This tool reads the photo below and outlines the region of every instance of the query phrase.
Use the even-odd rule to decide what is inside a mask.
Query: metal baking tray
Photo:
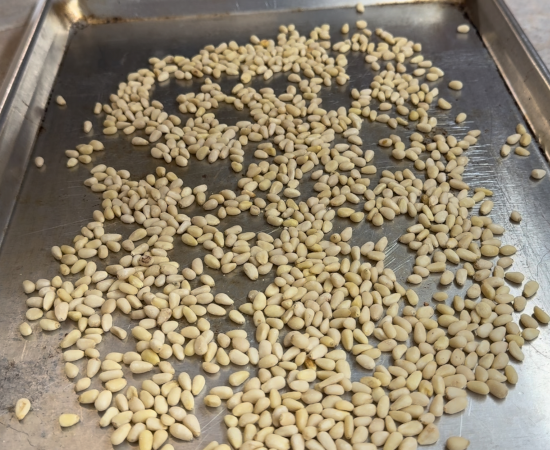
[[[66,168],[64,150],[96,137],[105,143],[106,151],[94,156],[93,162],[130,170],[133,177],[142,177],[160,164],[144,150],[133,148],[128,139],[102,136],[100,120],[91,114],[94,102],[105,100],[127,73],[146,66],[149,57],[176,54],[193,55],[203,46],[233,39],[242,44],[252,35],[275,38],[279,24],[294,23],[302,34],[323,23],[330,23],[335,36],[343,23],[359,20],[352,3],[346,0],[296,0],[183,2],[172,0],[152,2],[71,0],[65,3],[39,2],[0,98],[0,388],[0,448],[5,449],[110,449],[110,429],[99,429],[97,411],[78,404],[72,383],[64,376],[59,341],[70,328],[66,323],[58,333],[43,333],[33,324],[34,334],[25,339],[17,332],[26,310],[21,281],[56,276],[58,267],[50,255],[50,246],[70,242],[100,203],[100,198],[83,185],[89,167]],[[533,168],[549,168],[545,154],[550,150],[550,93],[548,72],[501,0],[471,0],[449,3],[435,1],[399,2],[367,0],[365,15],[371,29],[380,27],[423,43],[423,53],[445,71],[466,84],[460,93],[448,91],[445,81],[439,83],[440,91],[457,104],[449,117],[441,115],[439,120],[459,137],[474,127],[483,131],[479,143],[467,152],[471,160],[465,179],[474,187],[483,186],[496,191],[493,219],[506,227],[504,242],[518,246],[514,267],[541,284],[540,294],[528,303],[527,312],[536,304],[550,311],[550,234],[550,176],[536,183],[528,176]],[[550,338],[546,328],[537,340],[524,347],[526,361],[516,365],[520,380],[504,401],[471,397],[467,411],[438,420],[442,438],[432,448],[443,449],[447,436],[461,435],[471,440],[471,449],[547,449],[550,436],[550,391],[547,384],[550,371]],[[412,267],[413,253],[394,241],[412,221],[402,217],[378,230],[366,223],[354,225],[354,242],[359,243],[390,235],[388,263],[403,282]],[[194,163],[195,170],[168,166],[191,185],[206,183],[213,191],[237,182],[227,163]],[[351,83],[323,91],[324,106],[347,104],[351,88],[366,88],[374,75],[359,56],[349,56]],[[176,444],[176,448],[201,449],[212,440],[224,441],[223,407],[211,411],[202,405],[202,394],[197,400],[197,414],[202,426],[202,436],[193,442]],[[500,159],[499,148],[518,123],[525,123],[540,141],[530,145],[531,157]],[[373,148],[378,171],[397,166],[376,143],[389,134],[387,126],[376,123],[363,126],[364,148]],[[238,271],[223,278],[217,275],[218,289],[228,293],[241,304],[250,289],[263,287],[270,281],[264,278],[253,284]],[[197,89],[197,83],[171,81],[155,88],[154,95],[176,112],[174,98],[180,93]],[[16,401],[20,396],[30,398],[34,410],[20,423],[12,413]],[[63,412],[80,413],[82,424],[62,431],[56,419]],[[108,335],[101,345],[102,355],[114,349],[133,350],[133,339],[123,343]],[[271,229],[261,219],[243,215],[233,221],[252,231]],[[187,265],[201,250],[177,249],[172,258]],[[427,302],[437,287],[436,277],[430,277],[419,290]],[[223,108],[217,115],[234,123],[246,114]],[[190,358],[175,367],[196,375],[200,367]],[[286,83],[286,76],[278,76],[266,83],[279,93]],[[226,369],[208,379],[209,386],[225,382],[230,371]],[[508,217],[513,208],[523,215],[521,226],[510,224]],[[457,35],[456,26],[469,21],[475,28],[466,35]],[[84,136],[81,123],[92,116],[94,133]],[[459,126],[451,120],[459,110],[468,113],[468,120]],[[50,98],[63,94],[69,106],[60,109]],[[47,162],[40,171],[31,163],[34,156],[43,156]],[[114,223],[107,226],[113,232],[129,233],[129,227]],[[225,318],[213,321],[217,331],[232,327]],[[124,317],[115,316],[117,326],[130,326]],[[236,78],[220,82],[225,89],[237,83]],[[396,132],[405,139],[412,131],[399,127]],[[465,290],[449,286],[450,297]],[[139,383],[142,377],[129,375],[132,384]],[[349,224],[336,221],[336,232]],[[355,366],[353,376],[359,378],[363,372]],[[119,448],[135,448],[126,443]]]

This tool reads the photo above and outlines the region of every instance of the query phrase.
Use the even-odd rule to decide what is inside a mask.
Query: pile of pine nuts
[[[469,162],[466,152],[481,135],[475,129],[462,136],[435,134],[434,107],[448,111],[453,105],[427,84],[444,77],[444,72],[422,56],[422,45],[380,29],[371,32],[364,20],[342,26],[343,39],[332,44],[329,25],[318,26],[307,36],[300,35],[293,25],[281,26],[275,41],[252,36],[249,44],[225,43],[207,46],[195,57],[171,56],[149,59],[151,67],[132,72],[105,104],[95,104],[94,113],[102,116],[104,135],[129,135],[134,146],[149,146],[152,157],[180,167],[227,159],[239,177],[235,188],[213,192],[207,185],[191,186],[162,165],[141,180],[133,180],[129,171],[98,164],[83,183],[103,198],[102,206],[72,243],[52,247],[52,255],[59,263],[60,276],[24,282],[28,321],[38,321],[42,331],[58,330],[64,321],[75,326],[61,341],[66,376],[74,382],[80,404],[91,404],[102,413],[100,427],[112,426],[111,443],[138,442],[140,450],[174,449],[167,439],[190,441],[201,435],[200,419],[193,414],[195,398],[206,390],[203,402],[210,408],[226,407],[227,444],[210,443],[205,450],[307,450],[409,450],[439,441],[438,418],[444,414],[458,414],[468,406],[468,392],[504,398],[519,379],[511,362],[524,360],[523,345],[539,336],[539,325],[549,323],[549,314],[535,306],[532,314],[522,313],[540,285],[511,270],[516,247],[503,243],[504,228],[491,220],[493,191],[464,183],[463,174]],[[398,240],[417,254],[409,278],[400,281],[385,263],[388,238],[354,245],[352,226],[332,233],[334,218],[387,227],[401,214],[417,219]],[[378,142],[396,160],[409,160],[411,169],[383,172],[373,187],[375,151],[362,149],[361,130],[366,121],[386,124],[390,131],[415,126],[406,143],[395,133]],[[350,108],[322,109],[322,88],[348,84],[347,55],[361,53],[376,75],[368,88],[352,91]],[[180,94],[176,100],[180,114],[169,114],[159,101],[150,99],[153,86],[170,78],[202,81],[199,93]],[[218,286],[222,275],[241,270],[250,281],[275,274],[265,290],[250,290],[246,302],[236,302]],[[132,339],[114,322],[121,312],[137,323],[131,330],[135,352],[99,354],[103,339]],[[413,289],[431,274],[439,274],[441,286],[465,286],[465,298],[435,291],[430,304]],[[106,148],[95,140],[66,151],[68,167],[91,164],[93,154]],[[279,236],[226,225],[231,216],[262,216]],[[169,257],[180,238],[184,245],[204,248],[204,255],[183,268]],[[218,122],[214,111],[224,103],[249,112],[250,120],[229,125]],[[255,90],[249,84],[254,77],[269,79],[279,73],[289,74],[286,92],[276,93],[270,88]],[[527,155],[531,137],[520,124],[515,135],[508,137],[502,157],[517,143],[516,154]],[[171,362],[193,357],[202,361],[203,376],[176,372]],[[107,223],[115,220],[140,226],[126,236],[106,232]],[[214,334],[209,319],[227,316],[235,325],[231,332]],[[209,374],[230,369],[229,386],[207,386]],[[216,81],[225,75],[239,75],[241,82],[225,94]],[[134,374],[152,374],[138,388],[129,385],[122,368]],[[445,443],[450,450],[466,449],[469,440],[453,436]],[[69,412],[58,418],[62,428],[78,424],[80,416]],[[15,405],[17,419],[22,420],[32,407],[26,398]],[[239,327],[251,320],[257,328],[254,337]],[[104,265],[107,256],[124,251],[117,264]],[[205,214],[189,216],[183,212],[196,204]],[[34,329],[26,322],[20,325],[21,334],[28,337]],[[389,367],[377,362],[383,353],[392,354]],[[245,150],[252,152],[257,162],[245,165]],[[522,296],[511,295],[509,286],[523,286]],[[103,383],[101,389],[89,389],[95,376]],[[309,178],[315,195],[303,197]],[[448,84],[453,91],[464,88],[456,79]],[[510,219],[519,224],[522,215],[513,211]],[[92,121],[85,121],[84,133],[92,131]],[[464,34],[470,27],[462,24],[457,31]],[[461,112],[455,122],[467,119]]]

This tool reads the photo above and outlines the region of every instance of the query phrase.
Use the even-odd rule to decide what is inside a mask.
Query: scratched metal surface
[[[339,38],[338,28],[345,22],[353,23],[358,18],[353,8],[304,12],[272,12],[221,18],[188,19],[97,25],[79,31],[72,37],[52,93],[64,95],[68,107],[49,106],[32,156],[44,156],[47,165],[39,170],[30,164],[0,255],[0,447],[4,449],[109,449],[111,429],[99,429],[97,411],[79,405],[71,383],[64,375],[59,342],[72,325],[66,323],[59,332],[43,333],[33,324],[34,334],[24,339],[17,331],[26,311],[21,285],[22,280],[56,276],[57,266],[49,252],[50,246],[68,243],[91,218],[92,211],[100,205],[100,197],[81,184],[89,172],[82,166],[67,170],[63,150],[97,137],[105,143],[106,151],[94,155],[93,163],[128,169],[136,180],[153,171],[157,164],[144,149],[133,149],[128,139],[101,136],[101,118],[93,117],[94,131],[86,137],[81,130],[83,120],[90,118],[93,103],[105,100],[127,73],[146,66],[148,57],[175,54],[194,55],[204,45],[233,39],[243,44],[251,34],[274,38],[280,23],[294,23],[301,33],[307,33],[315,26],[328,22],[333,30],[333,41]],[[550,309],[550,301],[544,293],[550,289],[550,241],[548,237],[550,178],[535,182],[528,177],[531,169],[548,166],[534,144],[529,159],[513,155],[501,161],[498,149],[522,117],[475,31],[457,36],[455,26],[466,21],[458,7],[440,4],[418,4],[367,8],[365,15],[371,29],[378,27],[423,43],[423,54],[446,72],[446,79],[436,83],[442,96],[454,103],[451,115],[436,113],[441,124],[459,138],[474,127],[483,131],[478,144],[467,152],[471,161],[464,179],[474,187],[481,186],[496,190],[493,219],[506,227],[504,241],[520,248],[513,267],[541,283],[541,295],[528,303],[527,313],[536,305]],[[521,380],[505,401],[470,397],[470,406],[464,413],[438,420],[442,438],[432,448],[441,450],[448,435],[463,435],[472,441],[471,449],[547,449],[550,436],[550,391],[546,388],[550,367],[550,340],[546,328],[534,343],[525,346],[526,361],[516,366]],[[404,216],[378,230],[365,223],[354,225],[355,245],[387,235],[390,239],[388,263],[403,283],[412,268],[413,254],[394,241],[412,221]],[[237,178],[230,170],[227,161],[211,165],[193,160],[188,169],[168,166],[191,186],[207,183],[210,192],[236,185]],[[349,90],[368,87],[374,75],[358,54],[349,56],[351,83],[322,90],[323,106],[327,109],[349,104]],[[200,449],[212,440],[224,441],[223,408],[212,410],[201,405],[204,392],[198,397],[196,413],[202,426],[201,438],[186,444],[173,442],[176,448]],[[412,167],[410,163],[390,161],[389,151],[378,147],[376,142],[390,133],[386,125],[365,123],[361,132],[365,148],[373,148],[378,169]],[[252,283],[239,271],[223,278],[216,272],[217,292],[227,292],[241,305],[248,291],[268,285],[268,277]],[[155,88],[154,97],[162,100],[168,111],[177,112],[175,97],[180,93],[198,89],[198,84],[172,80]],[[102,353],[133,350],[134,341],[122,342],[108,334],[99,348]],[[19,397],[29,397],[34,408],[20,424],[13,416],[13,406]],[[243,215],[226,226],[236,223],[251,231],[270,229],[261,219]],[[184,266],[202,252],[178,245],[170,256]],[[67,411],[81,414],[81,424],[63,431],[56,418]],[[216,111],[221,122],[233,123],[246,117],[246,112],[237,113],[230,107]],[[207,378],[207,386],[224,384],[233,366]],[[194,375],[199,372],[198,362],[191,358],[173,366]],[[419,288],[426,302],[436,289],[437,279],[431,278]],[[286,83],[286,77],[280,74],[265,84],[281,93]],[[446,80],[461,79],[466,87],[459,93],[448,90]],[[507,218],[513,208],[524,216],[521,226],[512,225]],[[134,228],[113,223],[107,225],[108,232],[130,233]],[[223,331],[232,327],[225,318],[212,320],[214,330]],[[460,111],[468,113],[468,121],[457,127],[452,119]],[[134,376],[124,369],[130,384],[138,384],[145,376]],[[115,325],[129,327],[128,319],[115,314]],[[233,78],[220,81],[225,91],[239,81]],[[405,141],[412,131],[401,127],[396,131]],[[334,225],[337,232],[349,224],[341,220]],[[450,297],[465,290],[449,286]],[[354,380],[366,373],[354,366]],[[244,327],[251,333],[254,327],[249,323]],[[120,448],[135,448],[124,443]]]

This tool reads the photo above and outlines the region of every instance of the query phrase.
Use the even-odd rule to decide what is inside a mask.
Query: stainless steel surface
[[[140,20],[154,18],[162,18],[187,17],[195,15],[203,15],[220,16],[228,14],[242,13],[246,14],[269,11],[293,11],[317,9],[342,8],[355,8],[357,1],[351,0],[266,0],[261,2],[254,0],[243,0],[234,2],[223,0],[213,0],[202,2],[187,2],[184,9],[181,2],[177,0],[162,0],[154,2],[145,2],[141,0],[128,0],[115,4],[108,0],[81,0],[77,2],[73,0],[68,2],[71,10],[77,4],[84,20],[90,23],[113,20],[113,18],[127,20]],[[465,0],[363,0],[360,2],[367,6],[390,4],[405,4],[426,2],[433,3],[447,3],[462,4]]]
[[[30,17],[37,3],[37,0],[3,0],[0,7],[1,12],[0,17],[0,85],[2,84],[7,74],[8,69],[12,61],[17,55],[20,44],[28,25]]]
[[[468,12],[505,79],[508,86],[526,117],[542,148],[550,159],[550,72],[505,4],[503,0],[492,0],[484,1],[466,0],[465,6]]]
[[[547,2],[537,0],[504,0],[507,6],[535,48],[547,67],[550,67],[550,33],[546,25],[550,17],[550,13]]]
[[[17,91],[30,97],[34,117],[10,132],[27,140],[17,147],[24,156],[32,144],[50,84],[57,73],[52,96],[62,94],[68,102],[64,109],[50,102],[32,156],[44,156],[46,164],[40,171],[30,163],[0,253],[0,373],[0,448],[5,449],[110,449],[110,429],[99,429],[97,411],[78,405],[72,383],[64,377],[59,342],[70,327],[67,323],[58,332],[42,333],[34,323],[34,334],[23,339],[17,330],[26,310],[21,285],[22,280],[56,276],[58,267],[48,252],[51,246],[70,242],[102,200],[82,184],[89,171],[82,166],[67,170],[63,150],[97,137],[105,143],[106,151],[94,155],[93,164],[101,163],[130,170],[133,180],[152,172],[159,162],[149,157],[147,149],[134,149],[127,138],[104,137],[101,133],[101,117],[93,117],[94,132],[86,137],[81,130],[83,120],[90,118],[94,101],[104,101],[128,73],[146,65],[148,57],[175,54],[193,55],[204,45],[233,39],[242,44],[251,34],[273,38],[280,23],[294,23],[301,33],[307,33],[315,26],[329,22],[335,36],[342,23],[358,20],[353,8],[331,10],[284,12],[277,11],[221,17],[185,18],[175,20],[127,22],[90,26],[72,35],[58,75],[56,70],[67,39],[67,28],[51,10],[41,31],[50,44],[40,51],[45,65],[28,76],[27,92]],[[471,160],[464,178],[473,187],[483,186],[495,190],[495,207],[490,217],[507,228],[504,241],[520,248],[513,266],[541,284],[541,293],[527,305],[529,314],[535,304],[550,310],[550,299],[544,294],[550,290],[550,240],[548,236],[550,177],[537,182],[529,178],[531,169],[549,166],[543,155],[533,143],[529,159],[513,155],[501,161],[498,149],[523,117],[477,33],[458,35],[455,30],[465,19],[460,9],[449,4],[427,4],[368,7],[365,14],[370,28],[383,27],[389,31],[423,43],[423,53],[446,72],[446,79],[433,83],[454,106],[450,115],[434,111],[441,125],[458,137],[475,127],[483,132],[478,144],[466,152]],[[550,366],[550,342],[546,326],[539,338],[525,347],[526,361],[516,366],[521,380],[504,401],[471,397],[470,407],[464,413],[438,419],[441,437],[433,449],[442,449],[447,436],[463,435],[472,441],[470,449],[547,449],[550,436],[550,391],[546,388]],[[365,223],[355,225],[354,243],[358,244],[387,235],[390,239],[388,263],[403,283],[412,268],[413,254],[395,240],[412,221],[402,217],[378,230]],[[225,161],[211,165],[193,160],[188,169],[166,166],[192,185],[207,183],[211,192],[223,187],[236,187],[236,179]],[[349,55],[351,83],[322,90],[325,109],[349,104],[349,90],[368,87],[374,75],[359,55]],[[224,441],[223,408],[208,410],[202,404],[202,394],[197,400],[197,414],[202,426],[202,438],[189,443],[175,443],[176,448],[201,449],[211,440]],[[412,167],[407,163],[390,161],[389,152],[375,144],[390,133],[386,125],[365,123],[361,132],[365,149],[373,148],[378,169]],[[227,292],[241,305],[248,291],[267,285],[268,278],[252,283],[240,272],[223,277],[210,271],[217,281],[216,292]],[[175,98],[180,92],[196,91],[199,85],[172,80],[155,88],[154,95],[172,112],[177,112]],[[108,335],[99,348],[102,354],[133,349],[133,338],[123,343]],[[20,424],[13,416],[13,407],[18,397],[29,397],[34,409]],[[76,412],[82,416],[82,424],[61,431],[56,418],[63,412]],[[246,230],[275,230],[258,218],[243,216],[230,223],[240,222]],[[179,246],[170,256],[184,266],[202,251]],[[247,117],[246,110],[238,113],[228,107],[215,112],[221,121],[232,123]],[[419,290],[425,302],[437,288],[437,277],[430,277]],[[197,360],[189,359],[175,365],[177,371],[199,373]],[[233,368],[226,368],[215,376],[207,376],[209,386],[224,382]],[[266,83],[280,93],[286,84],[286,76],[279,75]],[[458,93],[446,88],[449,79],[461,79],[466,86]],[[521,226],[511,224],[508,219],[511,209],[516,209],[524,216]],[[115,223],[107,225],[109,231],[129,234],[133,228]],[[215,331],[233,328],[226,319],[214,319]],[[457,127],[453,119],[460,110],[468,113],[468,121]],[[234,78],[220,81],[225,91],[239,81]],[[127,327],[128,321],[122,315],[115,315],[115,324]],[[131,384],[139,383],[144,376],[133,376],[124,369]],[[405,141],[412,131],[400,127],[396,131]],[[451,296],[465,291],[452,285],[447,290]],[[359,379],[366,371],[354,367],[353,379]],[[348,225],[345,221],[337,221],[335,232]],[[119,4],[109,4],[113,18]],[[5,135],[0,135],[0,148],[4,147]],[[31,80],[40,81],[35,91]],[[251,333],[252,325],[248,322],[245,328]],[[255,88],[265,83],[254,81]],[[134,448],[124,443],[120,448]]]
[[[46,0],[39,0],[36,4],[27,23],[27,25],[21,38],[18,47],[15,51],[15,56],[8,67],[4,78],[0,84],[0,116],[3,109],[8,106],[8,99],[16,86],[17,76],[24,63],[26,55],[30,49],[32,39],[36,36],[36,32],[39,22],[43,15],[44,8],[46,4]]]
[[[21,185],[32,148],[43,117],[45,107],[63,55],[69,34],[69,22],[49,8],[40,16],[32,27],[36,30],[28,46],[22,46],[21,50],[25,50],[25,55],[18,55],[17,60],[21,62],[16,78],[9,85],[15,87],[0,115],[0,206],[0,243],[1,245]]]

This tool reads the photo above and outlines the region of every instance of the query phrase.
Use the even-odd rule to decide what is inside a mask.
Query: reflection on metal
[[[0,114],[0,246],[3,240],[24,175],[29,158],[58,69],[69,35],[68,23],[58,16],[49,4],[40,0],[31,18],[18,54],[12,65],[13,71],[6,79],[6,91],[0,94],[3,102]]]
[[[550,72],[505,4],[503,0],[490,0],[484,1],[466,0],[465,5],[468,13],[500,70],[504,79],[517,102],[520,106],[544,152],[550,159]]]
[[[5,79],[0,86],[0,127],[4,110],[9,106],[8,101],[14,90],[17,86],[18,75],[23,68],[23,65],[27,56],[30,52],[33,38],[36,36],[40,21],[44,14],[44,10],[47,2],[46,0],[39,0],[34,8],[28,21],[18,48],[12,61],[6,73]]]
[[[69,0],[67,1],[61,1],[56,5],[60,14],[63,14],[72,24],[80,22],[86,19],[82,11],[81,6],[81,2],[78,0]]]
[[[267,0],[263,1],[251,0],[217,0],[186,2],[184,9],[180,0],[158,0],[154,2],[145,2],[137,0],[132,0],[115,3],[107,1],[79,0],[80,6],[87,23],[103,23],[111,21],[138,21],[150,19],[175,18],[191,18],[195,16],[207,17],[212,16],[247,14],[274,11],[280,12],[295,11],[318,10],[336,8],[348,8],[353,11],[357,2],[348,0]],[[366,6],[399,5],[417,3],[432,3],[462,5],[465,0],[363,0],[362,3]]]

